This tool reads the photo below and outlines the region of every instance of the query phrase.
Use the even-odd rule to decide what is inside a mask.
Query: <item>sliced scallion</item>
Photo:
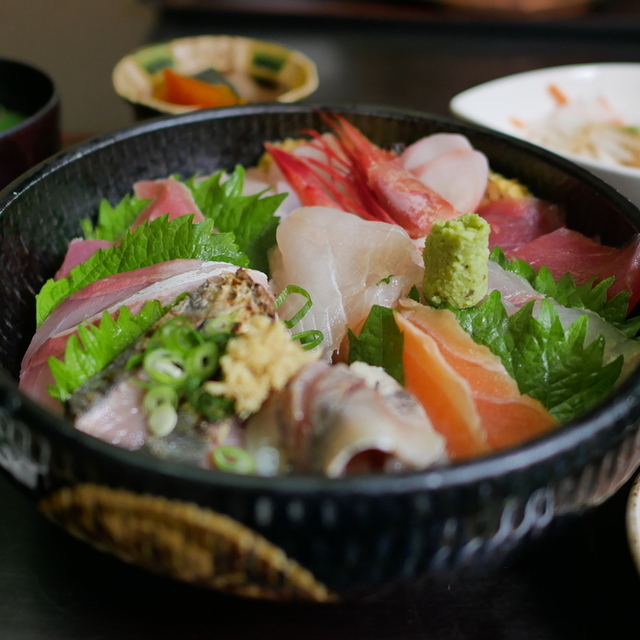
[[[219,353],[217,346],[212,342],[204,342],[204,343],[190,350],[185,357],[185,364],[188,375],[203,380],[207,379],[218,369]]]
[[[223,314],[207,320],[203,328],[203,332],[206,336],[211,337],[220,334],[227,334],[232,331],[236,323],[235,314]]]
[[[176,408],[178,404],[178,394],[173,387],[166,385],[158,385],[150,388],[146,393],[143,400],[143,409],[146,414],[149,415],[159,408],[166,405]]]
[[[157,335],[161,345],[168,350],[180,353],[185,353],[203,342],[203,338],[189,323],[187,319],[179,316],[159,328]]]
[[[212,422],[216,422],[228,417],[234,413],[234,408],[233,401],[227,398],[220,396],[215,396],[207,392],[203,387],[199,387],[190,395],[189,400],[193,407],[207,419]]]
[[[322,332],[314,329],[302,332],[292,335],[292,339],[299,341],[304,350],[310,350],[315,348],[323,342],[324,336]]]
[[[276,298],[274,304],[274,305],[277,310],[289,296],[293,294],[298,294],[304,297],[306,301],[302,308],[288,320],[282,320],[287,328],[291,328],[297,324],[306,315],[313,305],[310,294],[304,289],[296,285],[288,285],[283,290]]]
[[[184,360],[182,356],[166,349],[156,349],[146,353],[143,362],[143,368],[151,379],[162,384],[179,385],[185,382],[188,376],[185,367]]]
[[[149,428],[153,435],[160,437],[164,437],[170,434],[175,428],[178,421],[178,417],[176,409],[170,405],[164,404],[156,409],[148,416],[147,421]]]
[[[249,452],[237,446],[226,445],[220,446],[213,450],[212,455],[213,462],[218,470],[242,474],[254,473],[255,469],[255,463],[253,458]]]

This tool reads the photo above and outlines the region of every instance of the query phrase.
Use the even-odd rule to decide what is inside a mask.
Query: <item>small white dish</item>
[[[596,63],[563,66],[536,70],[505,77],[473,87],[455,96],[450,103],[451,112],[458,117],[521,139],[529,141],[524,130],[517,123],[531,123],[541,120],[558,106],[549,89],[553,84],[571,100],[596,100],[603,96],[627,125],[640,125],[640,63]],[[569,159],[603,179],[640,207],[640,169],[626,166],[608,163],[547,147],[550,150]]]
[[[638,475],[634,482],[627,502],[626,521],[627,536],[634,561],[639,572],[640,572],[640,475]]]

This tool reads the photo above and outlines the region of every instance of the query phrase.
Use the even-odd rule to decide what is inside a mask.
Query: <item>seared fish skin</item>
[[[148,332],[115,358],[110,364],[77,389],[66,404],[66,414],[79,430],[116,445],[133,450],[143,449],[160,458],[197,466],[207,466],[208,453],[212,447],[237,437],[237,427],[233,421],[223,421],[225,426],[207,421],[185,401],[178,408],[178,423],[173,433],[163,437],[152,436],[149,432],[146,417],[142,409],[144,390],[140,383],[146,381],[146,374],[138,367],[132,370],[126,368],[131,358],[145,352],[156,329],[179,316],[187,319],[196,330],[202,330],[207,320],[221,316],[231,317],[230,334],[241,333],[250,318],[259,314],[275,319],[275,310],[273,297],[248,270],[240,269],[234,273],[228,272],[215,276],[187,295],[165,314]]]

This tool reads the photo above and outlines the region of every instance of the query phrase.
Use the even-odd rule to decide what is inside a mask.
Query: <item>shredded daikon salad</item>
[[[609,164],[640,167],[640,117],[637,124],[626,122],[603,95],[592,99],[571,99],[555,85],[550,85],[549,90],[557,105],[542,118],[526,123],[516,119],[511,122],[522,128],[527,139],[537,144],[565,152],[586,157]]]

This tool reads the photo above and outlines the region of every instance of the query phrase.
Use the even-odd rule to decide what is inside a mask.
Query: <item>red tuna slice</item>
[[[556,280],[565,274],[570,272],[578,285],[582,284],[595,277],[597,282],[612,276],[616,278],[607,292],[610,298],[625,290],[629,290],[631,294],[629,305],[630,311],[640,299],[640,253],[639,249],[640,235],[636,235],[629,243],[619,248],[602,245],[575,231],[562,228],[542,236],[507,253],[511,257],[523,259],[537,269],[544,265],[549,269]]]
[[[169,220],[185,215],[194,214],[193,222],[199,222],[205,219],[195,202],[189,189],[183,184],[172,178],[159,180],[138,182],[133,186],[136,197],[143,199],[151,199],[152,201],[140,214],[131,226],[130,231],[135,230],[142,222],[151,221],[165,214],[169,214]]]
[[[76,266],[84,262],[94,255],[100,249],[106,249],[114,245],[114,242],[103,240],[86,240],[79,238],[75,238],[70,243],[62,265],[54,277],[55,281],[69,276],[71,270]]]
[[[552,232],[564,226],[564,219],[559,207],[537,198],[528,197],[515,199],[504,199],[491,202],[482,206],[477,209],[477,214],[484,218],[491,226],[491,231],[489,242],[491,250],[497,246],[501,247],[505,252],[532,241],[541,236]]]

